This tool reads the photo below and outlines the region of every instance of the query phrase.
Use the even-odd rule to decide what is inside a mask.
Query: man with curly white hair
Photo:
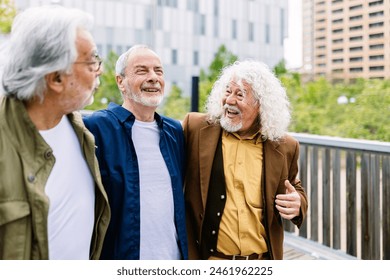
[[[298,169],[299,143],[287,133],[290,117],[289,102],[285,91],[280,82],[264,63],[249,60],[236,62],[224,69],[214,85],[206,104],[207,114],[189,113],[183,122],[186,145],[187,161],[185,185],[185,193],[190,259],[242,259],[247,260],[260,259],[283,259],[283,233],[282,218],[290,220],[299,227],[302,223],[307,211],[307,198],[300,181],[297,177]]]

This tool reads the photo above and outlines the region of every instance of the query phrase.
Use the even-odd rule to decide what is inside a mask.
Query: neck
[[[25,103],[27,112],[31,120],[34,124],[38,130],[47,130],[52,128],[56,126],[60,121],[64,114],[58,112],[56,106],[53,104],[49,104],[44,99],[43,103],[38,100],[33,100]]]
[[[122,107],[123,107],[129,111],[132,112],[136,119],[137,120],[145,122],[150,122],[154,121],[154,117],[155,111],[157,107],[146,106],[139,103],[137,103],[130,99],[125,99],[123,104]]]

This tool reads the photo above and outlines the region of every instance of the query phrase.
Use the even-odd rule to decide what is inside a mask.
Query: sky
[[[288,37],[284,40],[285,45],[284,47],[285,49],[284,54],[286,61],[286,68],[296,68],[302,66],[302,35],[301,16],[302,18],[301,0],[288,0],[289,10],[288,18],[289,23],[288,28]]]

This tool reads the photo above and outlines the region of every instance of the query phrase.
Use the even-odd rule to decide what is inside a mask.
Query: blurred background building
[[[167,91],[173,83],[181,88],[186,96],[190,94],[192,76],[198,76],[201,69],[207,69],[219,47],[224,44],[226,48],[241,59],[252,58],[261,60],[272,67],[283,59],[284,51],[284,40],[287,35],[288,17],[288,2],[284,0],[14,0],[16,7],[19,11],[28,7],[54,3],[69,7],[79,8],[93,14],[95,18],[95,28],[93,32],[99,53],[105,58],[110,51],[120,54],[133,45],[141,43],[150,45],[161,57],[164,62]]]
[[[335,82],[340,81],[350,82],[359,77],[369,79],[373,78],[384,79],[390,78],[390,0],[302,0],[303,55],[302,72],[306,74],[311,78],[323,76]]]

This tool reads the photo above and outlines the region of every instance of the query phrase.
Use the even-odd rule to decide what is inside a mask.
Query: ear
[[[123,84],[124,82],[125,77],[124,79],[124,77],[120,75],[116,75],[116,82],[121,92],[124,92],[125,90],[125,88]]]
[[[52,72],[54,73],[50,73],[45,76],[46,83],[48,90],[54,91],[57,92],[62,92],[62,91],[64,88],[64,78],[62,74],[58,72]]]

